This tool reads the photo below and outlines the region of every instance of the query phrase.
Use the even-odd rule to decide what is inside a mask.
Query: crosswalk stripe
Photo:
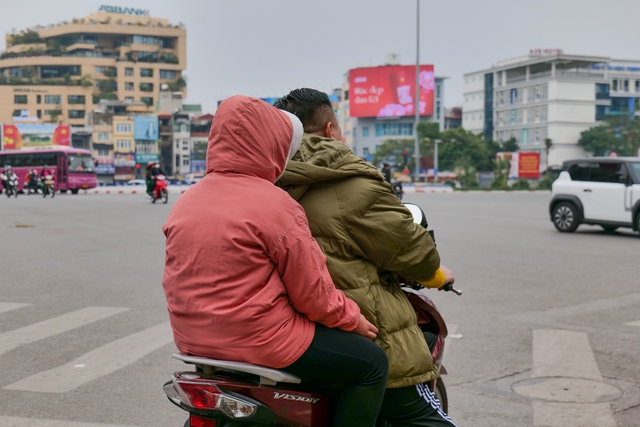
[[[636,321],[634,321],[625,323],[625,325],[631,326],[640,327],[640,320]]]
[[[4,387],[4,389],[41,392],[61,393],[70,391],[88,382],[116,371],[135,362],[149,353],[173,341],[173,335],[168,321],[102,346],[66,364],[53,369],[41,372]]]
[[[603,380],[592,350],[586,333],[561,330],[533,330],[533,378],[563,377],[578,378],[599,381]],[[563,427],[567,426],[594,427],[617,427],[611,406],[608,402],[600,403],[575,403],[539,401],[535,399],[532,404],[534,427]]]
[[[5,416],[0,416],[0,427],[136,427],[129,425],[117,425],[113,424],[91,423],[44,419],[24,418]]]
[[[31,304],[15,303],[10,303],[0,302],[0,313],[7,312],[28,306]]]
[[[88,324],[122,312],[130,309],[127,308],[103,307],[88,307],[53,318],[34,324],[0,334],[0,355],[1,355],[22,345],[28,344],[84,326]]]

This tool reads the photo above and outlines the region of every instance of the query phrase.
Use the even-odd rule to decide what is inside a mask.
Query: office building
[[[342,87],[338,115],[343,131],[344,142],[360,157],[370,160],[377,149],[386,139],[415,139],[415,65],[399,65],[399,56],[394,54],[387,56],[385,65],[377,67],[360,68],[349,70],[345,75]],[[420,121],[439,122],[439,129],[444,130],[445,119],[443,102],[444,96],[444,77],[435,77],[433,65],[420,65]]]
[[[541,168],[547,164],[544,147],[546,138],[550,138],[553,144],[548,161],[549,166],[560,166],[563,161],[585,155],[578,143],[581,132],[600,123],[606,115],[633,113],[640,95],[640,61],[617,60],[599,56],[570,55],[558,50],[534,50],[529,55],[498,62],[492,68],[464,74],[462,125],[465,130],[483,134],[488,140],[505,141],[514,137],[518,143],[521,151],[535,151],[541,154]]]
[[[57,123],[71,125],[71,130],[85,126],[85,117],[102,100],[118,100],[130,103],[144,103],[148,112],[154,111],[160,86],[165,83],[174,90],[185,91],[185,83],[182,74],[186,67],[186,29],[170,24],[167,19],[148,17],[148,11],[102,6],[99,11],[82,18],[45,26],[36,26],[18,33],[6,34],[6,50],[0,57],[0,122]]]

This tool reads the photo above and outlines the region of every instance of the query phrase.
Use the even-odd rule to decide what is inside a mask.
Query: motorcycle
[[[246,363],[213,359],[180,353],[174,353],[173,358],[195,366],[193,371],[174,372],[163,387],[165,394],[172,403],[189,413],[189,418],[182,427],[240,427],[247,426],[328,427],[332,423],[336,398],[340,390],[330,385],[302,384],[299,378],[283,370],[278,370]],[[417,315],[417,322],[427,339],[433,360],[441,375],[447,374],[443,364],[445,340],[448,333],[446,324],[432,300],[418,290],[425,288],[414,282],[399,277],[404,291]],[[447,413],[448,403],[445,385],[441,377],[428,384],[441,403],[442,409]],[[413,214],[415,222],[427,226],[425,214],[417,205],[405,204]],[[462,294],[450,284],[446,284],[442,290]],[[378,426],[390,425],[380,418]]]
[[[23,192],[28,195],[33,194],[41,194],[42,192],[42,186],[41,181],[37,178],[31,178],[31,179],[28,184],[24,185]]]
[[[43,198],[45,198],[49,195],[50,195],[52,199],[55,195],[54,182],[52,175],[45,175],[43,180],[42,181],[42,192]]]
[[[400,181],[395,181],[391,183],[392,187],[395,195],[397,196],[399,200],[402,200],[403,194],[404,194],[402,182]]]
[[[15,174],[10,178],[4,174],[0,174],[0,180],[4,184],[5,190],[7,197],[11,197],[12,195],[17,198],[18,194],[18,183],[17,178]]]
[[[152,194],[152,203],[154,203],[161,198],[165,205],[168,201],[168,194],[166,176],[159,174],[161,175],[157,175],[155,182],[155,188]]]

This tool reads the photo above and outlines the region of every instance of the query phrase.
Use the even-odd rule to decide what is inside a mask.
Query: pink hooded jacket
[[[288,194],[274,185],[300,144],[302,126],[297,118],[262,101],[244,96],[235,96],[223,101],[215,116],[209,138],[207,154],[207,175],[177,200],[163,228],[166,238],[166,257],[163,284],[176,345],[181,352],[219,359],[246,362],[276,368],[283,368],[293,363],[307,350],[314,336],[314,322],[349,331],[356,327],[360,316],[359,307],[335,287],[325,265],[326,259],[310,232],[304,211]]]

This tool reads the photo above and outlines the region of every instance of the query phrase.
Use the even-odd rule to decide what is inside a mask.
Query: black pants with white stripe
[[[419,385],[400,388],[386,389],[382,405],[380,411],[379,417],[384,419],[394,427],[456,427],[449,417],[440,407],[440,403],[432,391],[428,388],[427,384],[419,384]]]

